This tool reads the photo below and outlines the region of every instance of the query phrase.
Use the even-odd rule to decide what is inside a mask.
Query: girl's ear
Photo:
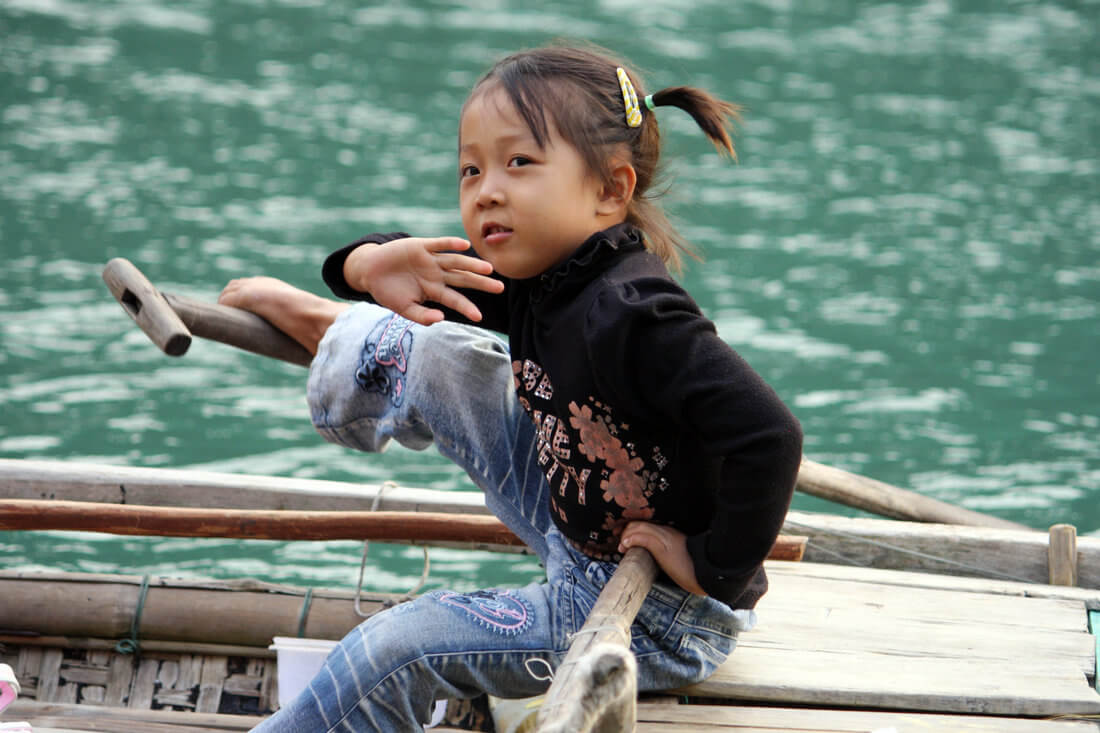
[[[617,215],[621,213],[624,217],[626,210],[632,199],[637,180],[636,172],[631,164],[624,162],[619,162],[614,165],[611,172],[610,184],[602,189],[596,212],[602,215]]]

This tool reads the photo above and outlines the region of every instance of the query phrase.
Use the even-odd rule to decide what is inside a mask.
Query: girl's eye
[[[478,174],[479,172],[478,167],[471,165],[467,165],[460,168],[460,178],[467,178]]]
[[[508,164],[512,167],[519,167],[527,165],[533,161],[531,159],[525,156],[521,155],[517,155],[512,157]]]

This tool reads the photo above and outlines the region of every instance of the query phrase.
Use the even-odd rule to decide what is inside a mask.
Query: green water
[[[686,118],[661,111],[671,186],[665,203],[707,258],[684,278],[728,341],[768,378],[803,421],[808,457],[1040,528],[1066,520],[1085,532],[1100,531],[1100,348],[1100,6],[1095,2],[813,3],[656,0],[643,3],[408,3],[361,6],[341,0],[268,2],[0,1],[0,456],[409,484],[453,490],[471,489],[462,475],[432,452],[364,456],[322,443],[310,427],[303,395],[304,370],[200,342],[181,360],[162,356],[133,325],[103,287],[99,272],[111,256],[130,258],[162,289],[211,301],[229,278],[262,272],[324,294],[318,266],[330,250],[365,232],[403,228],[426,234],[459,233],[454,153],[457,112],[471,83],[500,55],[562,36],[615,47],[646,70],[651,86],[697,83],[745,106],[737,166],[717,157]],[[0,562],[4,567],[266,578],[318,585],[355,584],[359,544],[149,540],[78,533],[0,533]],[[431,586],[521,582],[539,572],[530,560],[433,550]],[[371,547],[369,586],[404,591],[420,574],[418,549]],[[829,509],[826,503],[799,496],[796,508]]]

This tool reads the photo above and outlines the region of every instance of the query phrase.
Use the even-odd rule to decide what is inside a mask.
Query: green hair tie
[[[656,105],[653,99],[653,95],[651,94],[644,97],[644,102],[647,108],[652,111],[656,111]]]

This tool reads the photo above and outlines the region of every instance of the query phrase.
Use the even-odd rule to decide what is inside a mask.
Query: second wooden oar
[[[318,540],[363,539],[398,542],[440,542],[521,547],[522,543],[499,519],[490,515],[389,511],[319,511],[251,510],[151,506],[56,500],[0,499],[0,530],[64,530],[97,532],[125,535],[207,537],[274,540]],[[805,552],[806,537],[784,535],[778,538],[769,559],[799,561]]]

